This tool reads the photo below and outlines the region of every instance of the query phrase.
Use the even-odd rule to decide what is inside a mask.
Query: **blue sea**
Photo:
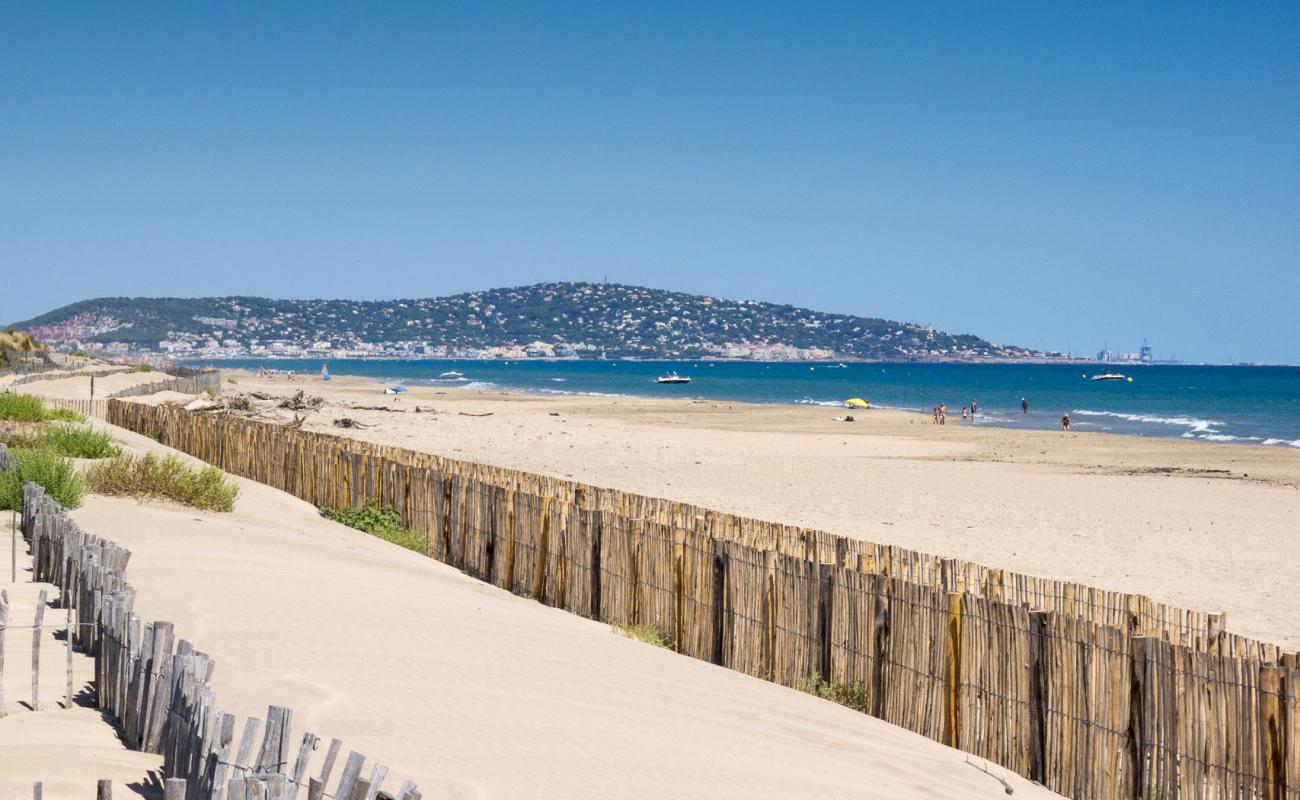
[[[959,422],[963,404],[978,402],[977,425],[1046,429],[1058,429],[1062,415],[1069,413],[1074,430],[1300,448],[1300,367],[1154,365],[1149,366],[1008,364],[798,363],[627,361],[335,360],[327,364],[332,374],[369,377],[379,382],[505,389],[537,394],[579,394],[612,396],[681,397],[837,407],[848,397],[863,397],[875,406],[929,412],[936,404],[947,403],[949,422]],[[319,374],[322,360],[238,360],[217,362],[216,366],[255,369],[261,367]],[[693,379],[688,385],[658,385],[654,377],[672,370]],[[1106,371],[1121,371],[1133,381],[1093,382],[1084,376]],[[463,378],[439,378],[448,371],[462,372]],[[1028,414],[1021,411],[1021,397],[1029,402]]]

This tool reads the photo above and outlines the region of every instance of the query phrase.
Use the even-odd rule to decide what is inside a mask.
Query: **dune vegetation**
[[[238,487],[226,473],[210,465],[195,468],[175,454],[160,457],[154,454],[139,455],[124,454],[93,464],[86,470],[86,482],[91,491],[101,494],[133,497],[142,501],[152,499],[170,500],[199,509],[222,512],[232,511],[238,495]]]

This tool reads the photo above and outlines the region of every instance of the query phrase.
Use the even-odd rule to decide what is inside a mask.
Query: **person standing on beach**
[[[1064,414],[1062,418],[1061,424],[1061,428],[1063,432],[1068,432],[1070,429],[1070,418],[1068,414]]]
[[[962,413],[962,418],[963,422],[967,422],[969,415],[969,410],[967,406],[963,406]]]
[[[938,424],[939,420],[939,410],[938,406],[932,408],[932,424]]]
[[[1022,397],[1021,400],[1022,414],[1027,414],[1028,403],[1026,398]]]
[[[977,412],[977,403],[975,399],[972,399],[970,406],[971,414],[972,422]]]

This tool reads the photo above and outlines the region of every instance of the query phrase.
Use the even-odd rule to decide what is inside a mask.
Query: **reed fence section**
[[[220,371],[210,369],[202,370],[180,367],[171,367],[166,370],[167,377],[160,380],[123,389],[113,393],[110,398],[123,398],[149,395],[164,391],[172,391],[184,394],[220,394]]]
[[[367,767],[363,755],[350,751],[331,794],[325,794],[341,750],[341,741],[332,739],[322,758],[316,756],[321,738],[306,731],[292,752],[292,709],[269,706],[266,719],[247,718],[237,739],[235,715],[219,712],[211,682],[215,660],[178,635],[169,621],[144,622],[133,611],[136,593],[125,577],[130,551],[81,530],[37,484],[28,483],[23,492],[22,533],[32,553],[32,579],[59,587],[59,604],[66,612],[66,642],[68,657],[67,708],[73,704],[72,649],[94,656],[94,703],[116,720],[123,741],[132,749],[162,755],[168,800],[296,800],[301,789],[308,799],[419,800],[420,792],[409,780],[393,793],[381,791],[389,769],[381,763]],[[15,627],[34,631],[31,710],[39,710],[39,641],[47,595],[42,590],[32,625],[17,625],[9,618],[7,598],[0,594],[0,683],[3,687],[5,633]],[[0,717],[5,713],[4,696],[0,691]]]
[[[682,653],[789,686],[809,688],[907,729],[988,759],[1072,798],[1300,798],[1300,673],[1295,654],[1225,632],[1222,615],[1184,611],[1137,596],[1026,576],[814,531],[760,522],[669,501],[261,422],[112,400],[107,421],[150,436],[231,472],[286,491],[319,506],[390,505],[427,540],[427,554],[510,591],[611,624],[652,626],[666,633]]]

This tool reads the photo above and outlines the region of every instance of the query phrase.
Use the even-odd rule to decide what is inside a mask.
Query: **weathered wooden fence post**
[[[960,729],[960,714],[961,658],[962,594],[949,591],[946,595],[947,607],[946,636],[946,664],[944,685],[945,697],[945,709],[943,729],[944,743],[954,748],[958,748]]]
[[[1286,759],[1288,726],[1283,714],[1284,671],[1280,667],[1260,664],[1259,673],[1261,750],[1265,796],[1270,800],[1286,800]]]
[[[47,595],[47,590],[41,589],[39,595],[34,616],[32,646],[32,710],[40,711],[39,687],[40,681],[40,655],[41,635]]]
[[[1028,778],[1046,786],[1045,742],[1047,726],[1046,714],[1047,662],[1044,658],[1045,647],[1045,636],[1050,612],[1034,611],[1030,615],[1030,634],[1029,667],[1030,671],[1029,718],[1029,773]]]
[[[818,627],[817,633],[818,651],[816,657],[816,672],[830,681],[832,669],[831,650],[832,638],[836,564],[815,564],[818,581],[818,606],[817,611]]]
[[[871,716],[877,718],[885,717],[885,677],[884,654],[889,645],[889,577],[879,573],[867,575],[867,586],[873,597],[871,620]]]
[[[65,590],[61,602],[65,606],[66,626],[66,690],[65,709],[71,709],[73,705],[74,682],[73,667],[73,651],[74,629],[72,611],[72,605],[70,601],[70,590]]]
[[[1131,743],[1130,762],[1131,773],[1134,777],[1132,786],[1134,800],[1143,800],[1156,788],[1152,771],[1154,756],[1148,759],[1148,753],[1152,742],[1154,721],[1153,692],[1150,685],[1152,649],[1157,642],[1152,637],[1138,636],[1131,639],[1131,661],[1132,665],[1130,697],[1131,719],[1129,739]]]

